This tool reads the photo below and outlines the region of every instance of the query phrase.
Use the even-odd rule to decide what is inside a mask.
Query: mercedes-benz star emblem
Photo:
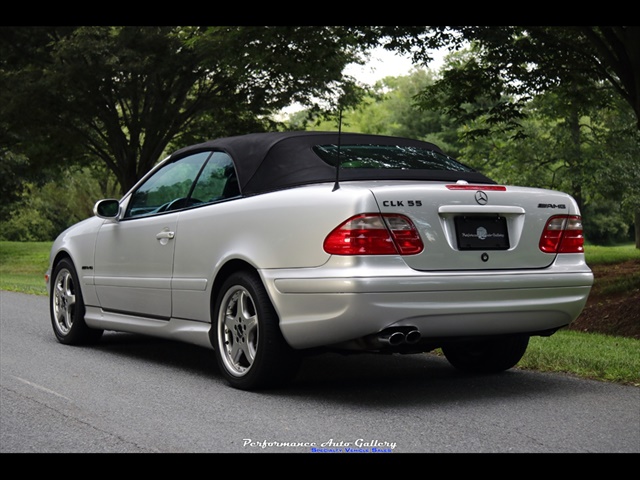
[[[480,190],[475,193],[475,199],[478,204],[483,205],[487,204],[488,202],[488,198],[487,194],[483,191]]]

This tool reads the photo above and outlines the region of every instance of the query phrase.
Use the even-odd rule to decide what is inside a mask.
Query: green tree
[[[18,201],[21,197],[23,192],[28,170],[28,161],[24,156],[16,155],[9,151],[4,151],[0,150],[0,186],[0,198],[3,200],[0,203],[0,222],[5,222],[10,217],[14,202]]]
[[[538,96],[529,102],[525,110],[526,116],[519,122],[522,135],[514,136],[507,131],[495,131],[489,136],[467,136],[462,155],[466,162],[482,170],[501,183],[527,185],[566,191],[576,198],[582,211],[587,239],[595,243],[606,244],[628,240],[628,226],[633,222],[632,211],[640,198],[638,184],[640,171],[633,166],[634,153],[637,149],[637,133],[631,126],[629,110],[622,105],[616,110],[614,98],[610,107],[595,106],[587,101],[575,102],[567,101],[575,96],[554,91]],[[483,124],[484,119],[477,119],[461,131],[472,130]]]
[[[0,233],[0,239],[12,241],[50,241],[69,226],[93,215],[92,208],[97,199],[106,197],[115,198],[119,195],[119,188],[113,176],[103,164],[91,167],[68,167],[60,178],[46,182],[41,185],[24,181],[19,197],[14,203],[9,215],[3,219],[3,227]]]
[[[457,135],[456,126],[447,115],[434,110],[422,111],[416,107],[415,98],[426,86],[434,83],[435,73],[427,69],[414,68],[407,76],[388,76],[376,82],[358,104],[344,110],[342,117],[342,130],[346,131],[417,138],[435,143],[454,157],[460,152],[460,143]],[[317,115],[311,110],[303,110],[290,114],[286,122],[291,129],[334,130],[338,128],[338,120],[334,112],[330,115]]]
[[[469,49],[469,54],[459,56],[441,71],[440,79],[420,93],[419,103],[423,109],[442,109],[464,126],[467,136],[490,135],[495,142],[504,132],[516,138],[526,134],[523,125],[532,99],[545,93],[556,95],[562,100],[554,104],[563,117],[560,128],[566,132],[561,146],[563,160],[574,167],[570,173],[580,180],[598,163],[602,170],[624,172],[640,171],[640,143],[638,139],[640,131],[640,26],[569,26],[565,27],[533,26],[463,26],[459,27],[381,27],[376,33],[387,35],[389,49],[413,53],[416,64],[430,61],[432,49],[446,47],[453,51]],[[608,155],[587,160],[581,138],[586,127],[580,120],[596,111],[602,112],[614,109],[635,128],[635,132],[616,121],[618,138],[631,153],[617,156]],[[638,196],[633,183],[625,180],[628,175],[622,176],[618,189],[626,188],[624,205],[634,209],[633,216],[636,227],[636,246],[640,249],[640,212]],[[570,191],[584,204],[582,186],[576,179]]]
[[[367,35],[385,39],[385,47],[391,50],[412,54],[416,65],[427,64],[433,59],[433,50],[444,48],[454,52],[472,46],[476,62],[466,62],[464,69],[446,68],[433,90],[449,90],[450,112],[465,120],[486,114],[496,121],[517,120],[528,98],[559,86],[597,85],[599,89],[608,85],[634,113],[636,128],[640,131],[640,26],[464,26],[410,27],[400,26],[395,27],[375,27],[364,29]],[[476,103],[478,97],[492,100],[488,108],[468,112],[462,105]]]
[[[344,27],[105,27],[0,27],[0,124],[7,129],[0,137],[2,147],[29,160],[30,171],[48,171],[53,177],[62,171],[61,165],[88,165],[100,160],[116,177],[122,191],[126,191],[170,149],[214,137],[278,128],[268,115],[294,101],[310,103],[312,99],[326,99],[340,92],[343,66],[359,60],[366,49],[363,40]]]
[[[353,121],[363,132],[410,137],[434,141],[437,135],[448,130],[446,120],[441,113],[434,111],[421,111],[416,108],[415,101],[415,96],[434,81],[434,73],[426,69],[415,68],[405,76],[388,76],[379,81],[373,86],[370,101],[364,106],[360,105],[355,111]]]

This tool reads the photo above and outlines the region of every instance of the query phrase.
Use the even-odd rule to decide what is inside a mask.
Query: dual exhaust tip
[[[398,329],[383,331],[377,337],[380,343],[386,345],[395,347],[404,344],[416,344],[421,338],[421,334],[418,329],[411,328],[409,329]]]

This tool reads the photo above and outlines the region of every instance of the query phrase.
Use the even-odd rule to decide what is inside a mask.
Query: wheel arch
[[[215,276],[211,291],[210,303],[211,309],[213,307],[222,287],[223,284],[228,277],[232,274],[241,271],[246,271],[258,274],[257,268],[245,260],[239,259],[232,259],[225,263],[218,271]]]
[[[258,274],[257,268],[245,260],[236,258],[229,260],[225,263],[218,270],[213,281],[209,301],[210,322],[209,339],[212,347],[216,350],[216,317],[215,306],[223,285],[227,278],[233,274],[240,271],[246,271]]]
[[[76,264],[68,251],[64,250],[61,250],[56,253],[51,262],[50,271],[51,278],[48,284],[48,293],[50,294],[53,287],[54,281],[53,277],[56,267],[60,262],[60,261],[64,259],[68,259],[75,267]]]
[[[289,346],[282,334],[279,324],[279,317],[259,270],[244,260],[233,260],[226,263],[217,273],[211,293],[211,326],[209,330],[209,341],[215,353],[218,365],[229,384],[235,388],[250,390],[279,386],[291,380],[296,374],[301,358],[300,354]],[[248,308],[240,307],[241,303]]]
[[[225,263],[218,270],[213,281],[209,301],[210,320],[211,324],[209,332],[209,336],[211,344],[215,350],[215,344],[216,314],[214,310],[216,302],[221,292],[223,284],[232,274],[243,271],[257,275],[265,288],[268,297],[272,307],[279,319],[279,313],[274,302],[269,289],[256,266],[244,259],[235,258],[229,260]]]

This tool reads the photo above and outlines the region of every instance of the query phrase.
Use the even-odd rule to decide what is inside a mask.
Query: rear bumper
[[[300,349],[341,343],[377,333],[386,328],[408,326],[418,328],[423,338],[492,335],[539,332],[563,327],[576,319],[584,307],[593,283],[593,274],[587,266],[553,266],[543,270],[523,271],[417,272],[390,258],[383,260],[341,259],[335,264],[313,269],[267,270],[261,272],[279,317],[283,335],[292,347]]]

